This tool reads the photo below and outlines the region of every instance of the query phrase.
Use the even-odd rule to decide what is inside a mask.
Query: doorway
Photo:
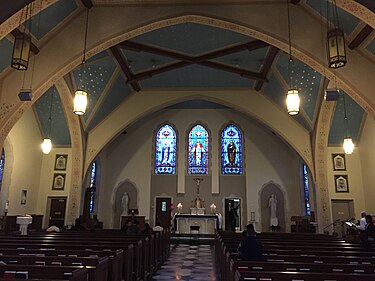
[[[332,208],[333,230],[333,234],[340,235],[338,236],[342,237],[346,235],[346,226],[345,221],[349,221],[353,218],[355,218],[354,208],[354,204],[353,200],[350,200],[332,199],[331,204],[332,202]]]
[[[49,219],[48,223],[48,227],[54,225],[60,228],[61,229],[65,224],[65,215],[66,209],[67,197],[48,197],[47,206],[47,210],[49,210],[49,216],[48,214]]]
[[[158,197],[156,198],[155,225],[159,224],[161,226],[165,229],[170,228],[171,222],[171,198],[165,197]]]
[[[241,199],[239,198],[225,198],[224,204],[225,208],[224,210],[225,214],[225,230],[230,231],[240,231],[241,229]],[[233,230],[232,228],[231,221],[233,218],[233,212],[231,215],[230,208],[231,210],[233,206],[235,222],[235,229]]]

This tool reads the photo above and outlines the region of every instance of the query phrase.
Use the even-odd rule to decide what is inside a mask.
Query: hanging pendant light
[[[78,115],[84,115],[87,107],[87,97],[88,93],[85,89],[84,79],[84,75],[86,75],[85,71],[86,55],[87,34],[88,30],[89,10],[87,7],[85,33],[84,42],[83,59],[81,65],[81,85],[75,92],[74,101],[73,112]]]
[[[286,100],[288,113],[291,115],[297,115],[299,112],[299,108],[300,102],[299,93],[297,89],[289,89],[287,93],[287,98]]]
[[[330,11],[329,6],[329,1],[327,1],[327,21],[331,17],[331,23],[333,24],[333,28],[329,29],[327,32],[328,56],[328,64],[330,68],[339,68],[345,66],[347,61],[346,54],[345,39],[344,32],[342,28],[340,28],[338,13],[337,9],[336,0],[331,0],[332,2],[331,16],[329,12]],[[327,22],[327,27],[330,24]]]
[[[299,113],[299,109],[300,101],[298,89],[296,89],[293,85],[294,82],[293,77],[293,71],[292,69],[294,65],[291,48],[291,34],[290,17],[290,13],[289,0],[286,0],[287,2],[288,26],[289,52],[289,60],[288,69],[290,81],[290,86],[291,88],[287,91],[287,95],[286,102],[288,113],[291,115],[296,115]]]
[[[52,142],[50,138],[46,138],[43,140],[43,144],[42,142],[41,146],[43,154],[49,154],[52,148]]]
[[[47,133],[41,145],[41,147],[43,154],[49,154],[52,148],[51,132],[52,126],[52,116],[53,100],[55,91],[55,87],[53,85],[53,89],[51,97],[50,107],[48,123]]]
[[[354,150],[354,144],[351,137],[350,138],[348,123],[348,119],[346,109],[345,93],[344,95],[343,93],[344,116],[344,120],[345,136],[343,142],[343,147],[345,154],[352,154]]]
[[[30,52],[31,40],[30,32],[31,28],[31,20],[32,6],[32,2],[26,6],[22,11],[20,17],[19,26],[21,26],[23,18],[27,22],[24,31],[18,31],[14,37],[13,52],[12,51],[11,67],[18,70],[27,70],[28,68]],[[23,16],[25,11],[25,18]],[[28,18],[29,20],[27,23]]]

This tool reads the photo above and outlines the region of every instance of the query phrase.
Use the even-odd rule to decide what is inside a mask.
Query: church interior
[[[0,218],[0,233],[15,234],[22,219],[30,215],[33,221],[26,233],[34,227],[39,231],[53,226],[69,230],[80,220],[85,227],[97,227],[114,232],[125,227],[128,220],[161,227],[174,237],[199,233],[231,244],[225,231],[216,237],[218,230],[242,232],[249,223],[264,234],[265,241],[279,235],[288,239],[290,233],[345,238],[351,223],[358,224],[362,211],[375,216],[375,172],[375,104],[373,75],[375,71],[375,2],[370,0],[189,0],[15,0],[0,2]],[[220,271],[221,280],[245,280],[242,273]],[[150,279],[152,270],[150,261],[149,277],[121,277],[125,280]],[[166,259],[169,250],[160,251],[160,260]],[[181,249],[193,253],[197,248]]]

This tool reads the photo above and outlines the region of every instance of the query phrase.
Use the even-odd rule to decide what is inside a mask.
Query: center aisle
[[[214,252],[213,246],[207,245],[192,245],[180,244],[182,245],[171,246],[173,247],[171,251],[170,256],[160,270],[158,270],[156,274],[151,280],[174,280],[185,281],[187,280],[192,281],[194,280],[217,281],[215,269]]]

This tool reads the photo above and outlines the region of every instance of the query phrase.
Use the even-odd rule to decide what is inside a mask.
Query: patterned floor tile
[[[209,281],[217,281],[215,272],[214,259],[214,252],[212,246],[208,245],[190,245],[184,244],[182,245],[178,245],[172,249],[170,256],[160,270],[153,276],[152,280],[159,280],[198,281],[202,280]]]

